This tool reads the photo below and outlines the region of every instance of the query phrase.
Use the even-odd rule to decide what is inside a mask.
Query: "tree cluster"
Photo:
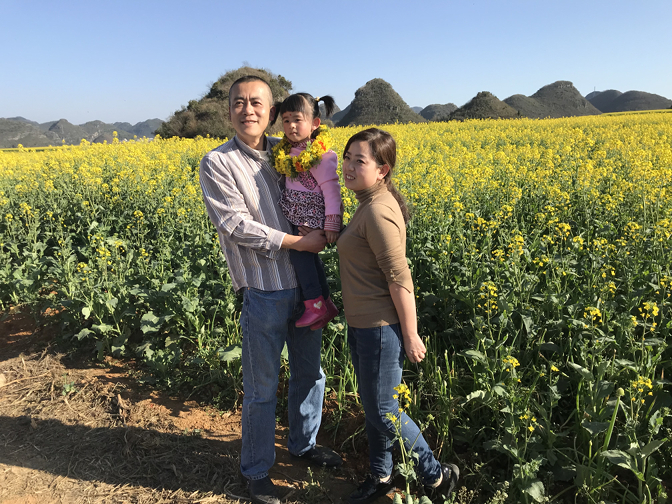
[[[248,75],[258,76],[269,83],[275,100],[281,100],[288,96],[292,88],[292,83],[280,75],[276,75],[266,70],[251,68],[247,66],[228,72],[219,78],[211,87],[207,94],[198,100],[190,100],[187,106],[175,112],[156,132],[160,136],[166,138],[175,136],[189,138],[208,135],[219,138],[231,138],[235,133],[229,117],[229,90],[233,82],[242,77]],[[276,123],[273,131],[280,129],[280,124]]]

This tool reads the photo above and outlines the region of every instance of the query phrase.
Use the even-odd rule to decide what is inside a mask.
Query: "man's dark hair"
[[[231,106],[231,100],[232,96],[231,93],[234,87],[239,84],[258,81],[264,83],[268,89],[269,97],[269,106],[273,106],[273,94],[270,85],[267,81],[260,77],[252,75],[246,75],[235,80],[231,85],[229,89],[229,106]]]

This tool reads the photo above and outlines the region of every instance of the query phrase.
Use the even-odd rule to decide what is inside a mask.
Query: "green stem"
[[[608,449],[608,445],[609,445],[612,434],[616,419],[620,403],[620,399],[617,395],[616,399],[616,403],[605,439],[603,446],[603,451]]]

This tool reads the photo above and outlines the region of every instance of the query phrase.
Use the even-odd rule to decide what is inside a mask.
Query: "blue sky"
[[[517,92],[528,96],[555,80],[569,80],[584,95],[596,89],[641,90],[672,98],[672,0],[620,1],[535,0],[461,1],[384,0],[290,1],[121,0],[113,2],[72,1],[0,0],[0,117],[20,116],[40,122],[64,118],[77,125],[91,120],[136,122],[151,118],[167,119],[173,111],[206,93],[212,83],[225,72],[247,64],[280,74],[293,82],[294,90],[320,95],[331,94],[342,109],[350,103],[357,89],[373,78],[385,78],[411,107],[451,102],[462,106],[480,91],[490,91],[502,100]]]

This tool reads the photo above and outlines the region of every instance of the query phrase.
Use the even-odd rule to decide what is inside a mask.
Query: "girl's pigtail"
[[[335,106],[335,100],[330,96],[329,95],[325,96],[316,98],[316,105],[317,113],[314,117],[320,117],[319,110],[319,102],[322,101],[325,106],[325,118],[329,118],[332,114],[334,110]]]

